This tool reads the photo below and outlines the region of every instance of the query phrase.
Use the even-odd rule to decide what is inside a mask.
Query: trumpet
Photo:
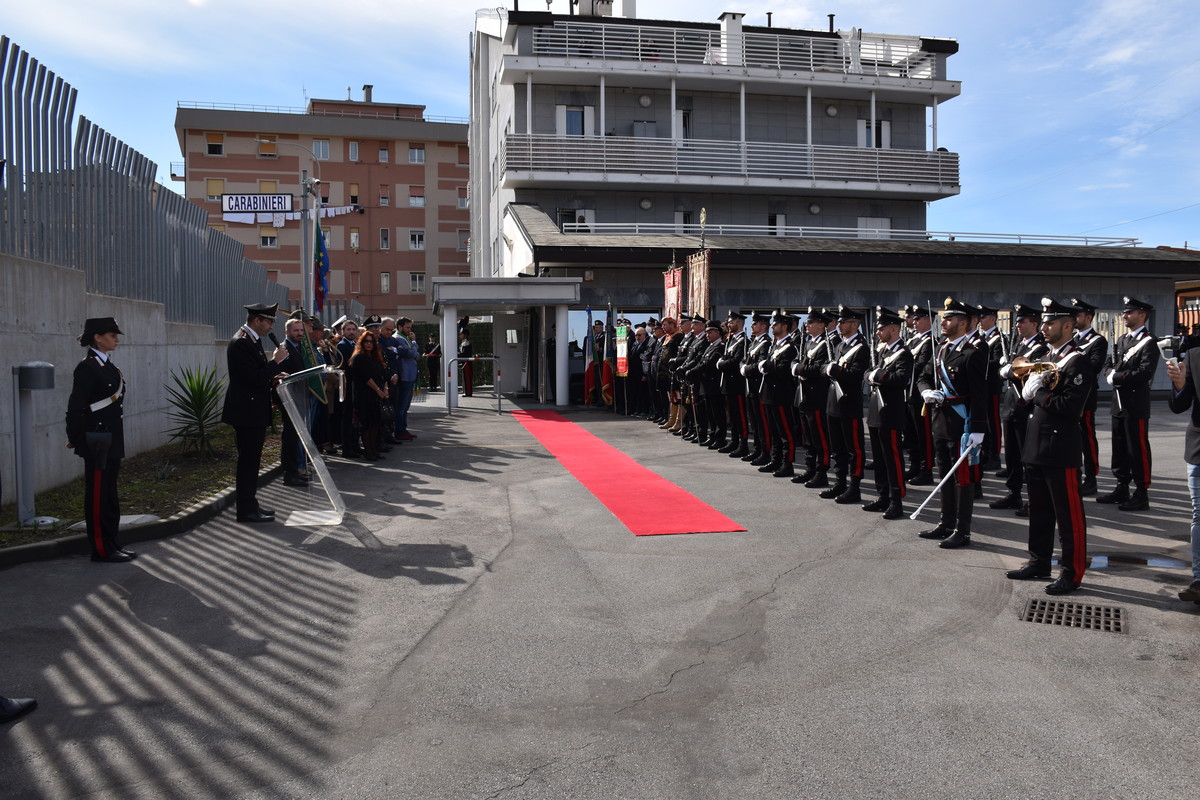
[[[1058,364],[1051,362],[1035,362],[1023,356],[1018,356],[1011,362],[1011,375],[1023,384],[1030,374],[1036,373],[1044,375],[1044,384],[1047,388],[1052,390],[1056,387],[1059,376]]]

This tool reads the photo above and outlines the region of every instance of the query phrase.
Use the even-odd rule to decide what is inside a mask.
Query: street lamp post
[[[301,233],[302,237],[300,257],[301,291],[301,306],[308,314],[314,314],[316,310],[313,304],[314,280],[312,273],[313,263],[313,250],[310,239],[311,225],[309,218],[309,194],[317,197],[317,210],[320,210],[320,200],[316,190],[320,183],[320,161],[311,149],[298,143],[265,139],[258,139],[258,143],[266,143],[296,147],[310,154],[316,173],[316,180],[310,181],[307,170],[301,170],[300,186],[302,195]]]

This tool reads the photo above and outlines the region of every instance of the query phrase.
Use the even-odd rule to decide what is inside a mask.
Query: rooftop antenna
[[[831,13],[827,15],[829,20],[829,32],[834,34],[835,30],[834,22],[835,14]]]
[[[348,85],[347,90],[347,99],[348,101],[352,100],[352,89]]]

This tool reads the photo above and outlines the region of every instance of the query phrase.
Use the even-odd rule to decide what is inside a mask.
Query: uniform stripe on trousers
[[[895,473],[899,484],[900,498],[906,497],[906,484],[904,478],[904,474],[903,459],[900,448],[899,431],[894,429],[888,432],[891,443],[891,453],[894,464]]]
[[[1066,468],[1064,474],[1073,539],[1074,550],[1072,568],[1075,582],[1081,582],[1087,564],[1086,549],[1086,518],[1083,507],[1079,479],[1078,468]]]
[[[94,551],[101,557],[106,557],[110,554],[106,550],[103,539],[103,519],[101,515],[102,481],[102,470],[98,468],[93,471],[92,535]]]

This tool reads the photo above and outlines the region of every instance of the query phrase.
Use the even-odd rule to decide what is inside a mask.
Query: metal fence
[[[0,40],[0,253],[83,271],[89,293],[163,303],[167,321],[212,325],[218,337],[230,335],[246,320],[242,305],[252,302],[288,304],[288,288],[268,280],[266,268],[243,257],[243,244],[208,227],[207,212],[155,181],[157,165],[83,116],[75,123],[76,90],[4,36]]]

